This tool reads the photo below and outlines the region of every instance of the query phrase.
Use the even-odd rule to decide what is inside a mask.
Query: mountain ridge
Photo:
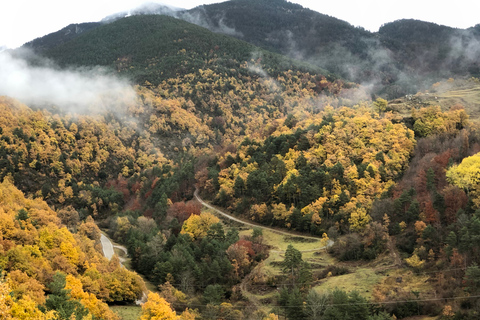
[[[214,58],[222,62],[215,65],[229,74],[231,68],[238,68],[242,62],[255,58],[261,60],[263,65],[267,64],[269,69],[302,69],[309,70],[327,75],[328,73],[315,66],[300,62],[266,51],[246,42],[225,35],[213,33],[208,30],[178,19],[162,15],[139,15],[120,19],[108,24],[104,24],[79,35],[74,39],[43,51],[42,55],[56,62],[61,66],[93,66],[98,65],[111,67],[121,74],[127,74],[132,76],[137,84],[146,81],[154,83],[172,76],[178,73],[183,74],[203,68]]]
[[[132,15],[157,11],[179,19],[198,25],[216,33],[224,34],[250,43],[261,48],[318,66],[351,81],[373,85],[375,93],[391,99],[426,88],[438,80],[455,76],[467,77],[480,75],[479,47],[480,35],[479,26],[466,29],[458,29],[423,21],[411,19],[402,19],[384,24],[377,32],[371,32],[342,20],[323,14],[283,0],[266,0],[262,1],[242,0],[235,0],[199,6],[189,10],[166,9],[161,4],[149,11],[132,10]],[[70,26],[62,30],[65,36],[58,32],[30,42],[26,46],[38,51],[53,50],[55,46],[62,45],[75,39],[77,34],[67,32],[74,27]],[[48,41],[47,37],[51,38],[57,36],[57,41]],[[89,31],[101,26],[96,23]]]

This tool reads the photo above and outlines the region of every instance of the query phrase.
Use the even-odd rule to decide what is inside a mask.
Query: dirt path
[[[265,226],[241,219],[233,216],[218,208],[214,206],[209,204],[201,199],[198,194],[198,189],[196,189],[194,193],[194,197],[204,206],[227,218],[236,222],[241,223],[250,227],[256,227],[273,232],[275,233],[293,237],[299,237],[309,239],[320,240],[320,237],[308,236],[291,232],[281,230]],[[308,251],[314,251],[313,249]],[[321,249],[323,248],[318,248]]]
[[[214,211],[218,214],[226,218],[245,225],[251,227],[256,227],[273,232],[279,234],[294,237],[299,237],[308,239],[312,239],[320,241],[321,237],[307,236],[291,232],[280,230],[273,228],[268,227],[248,221],[235,217],[216,207],[204,201],[198,194],[198,189],[195,189],[194,196],[198,202],[199,202],[204,206]],[[253,270],[251,273],[244,277],[240,284],[240,290],[245,298],[252,304],[257,308],[261,308],[262,304],[260,300],[255,296],[249,292],[247,288],[248,284],[251,279]],[[305,250],[299,250],[302,252],[313,252],[325,249],[325,246],[324,246],[313,249]],[[329,247],[333,245],[335,241],[329,240],[326,246]],[[270,250],[270,252],[282,253],[286,252],[283,250]],[[262,262],[253,269],[259,268],[265,264]]]
[[[261,309],[262,305],[261,301],[255,296],[248,291],[247,286],[248,284],[251,280],[253,272],[255,269],[263,267],[264,263],[264,261],[262,261],[247,275],[243,278],[240,284],[240,289],[241,291],[243,296],[249,300],[257,309]]]

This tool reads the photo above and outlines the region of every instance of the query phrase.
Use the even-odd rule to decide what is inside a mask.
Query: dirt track
[[[256,227],[276,233],[293,237],[299,237],[309,239],[320,240],[320,237],[309,236],[296,233],[290,232],[268,227],[238,218],[231,215],[222,210],[219,209],[207,203],[200,198],[198,194],[198,189],[196,189],[194,193],[194,198],[204,206],[227,218],[236,222],[241,223],[250,227]],[[305,250],[308,251],[317,251],[325,248],[324,247],[320,247],[312,250]],[[330,239],[327,245],[328,247],[332,246],[334,242]],[[277,252],[283,252],[282,250]]]

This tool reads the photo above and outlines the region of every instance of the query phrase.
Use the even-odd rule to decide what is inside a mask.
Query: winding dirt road
[[[199,197],[197,188],[194,193],[196,200],[204,206],[214,211],[218,214],[226,218],[245,225],[251,227],[258,227],[262,229],[270,231],[278,234],[295,237],[300,237],[308,239],[313,239],[319,241],[322,239],[319,237],[309,236],[303,235],[268,227],[238,218],[231,215],[220,209],[215,207],[204,201]],[[252,269],[252,272],[244,277],[239,286],[240,290],[245,298],[258,309],[262,307],[261,301],[253,294],[248,291],[248,284],[251,280],[254,273]],[[319,251],[326,248],[322,246],[314,249],[306,250],[299,250],[302,252],[312,252]],[[265,261],[260,262],[254,269],[261,268],[265,265]],[[282,254],[286,251],[283,250],[270,250],[270,252],[274,252]],[[327,247],[331,246],[335,243],[331,240],[329,240],[326,246]]]
[[[274,228],[263,226],[265,225],[258,224],[248,221],[235,217],[216,207],[211,205],[199,197],[198,193],[198,189],[196,189],[194,193],[194,198],[204,206],[229,219],[242,224],[246,225],[250,227],[256,227],[273,232],[275,233],[293,237],[299,237],[309,239],[320,240],[320,237],[309,236],[295,233],[276,229]],[[326,248],[324,247],[320,247],[312,250],[305,250],[301,252],[313,251],[317,251]],[[330,239],[326,247],[332,246],[334,242]],[[282,251],[275,251],[278,252],[284,252]]]

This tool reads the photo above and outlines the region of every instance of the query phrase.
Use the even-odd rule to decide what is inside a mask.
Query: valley
[[[109,320],[192,319],[325,319],[330,320],[477,319],[480,311],[480,242],[480,83],[476,57],[477,26],[463,30],[415,20],[399,20],[385,25],[376,34],[283,0],[234,0],[187,10],[143,12],[116,15],[97,23],[74,24],[28,43],[19,49],[0,52],[0,97],[0,319],[105,319]]]

